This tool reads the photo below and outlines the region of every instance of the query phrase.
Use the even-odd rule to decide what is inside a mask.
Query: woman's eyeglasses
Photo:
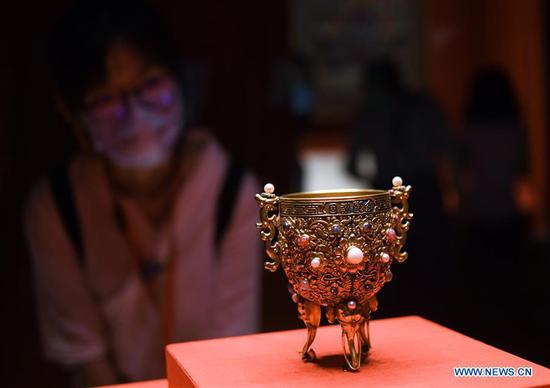
[[[139,88],[132,92],[118,95],[106,93],[98,95],[86,104],[85,112],[88,117],[97,124],[116,127],[126,121],[130,113],[130,106],[132,103],[151,111],[162,112],[173,107],[176,99],[177,87],[176,83],[173,78],[166,75],[159,75],[148,78]]]

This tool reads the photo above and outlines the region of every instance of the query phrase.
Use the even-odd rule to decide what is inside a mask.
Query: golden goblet
[[[303,361],[315,361],[315,353],[311,347],[321,318],[321,306],[325,307],[328,320],[331,324],[337,320],[342,328],[342,341],[345,360],[350,370],[358,370],[363,356],[367,355],[370,346],[368,326],[371,312],[377,309],[376,293],[393,277],[390,267],[393,261],[403,262],[407,257],[407,253],[402,251],[412,216],[408,211],[408,200],[411,186],[405,186],[400,177],[394,177],[391,190],[354,190],[306,192],[275,196],[273,184],[266,184],[263,193],[255,195],[259,205],[261,222],[257,224],[270,261],[265,262],[265,268],[273,272],[282,264],[292,292],[292,300],[297,304],[300,319],[304,322],[308,330],[306,342],[301,352]]]

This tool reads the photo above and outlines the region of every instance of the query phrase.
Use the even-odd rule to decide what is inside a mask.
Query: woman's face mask
[[[152,68],[143,70],[143,66],[134,53],[123,48],[121,53],[115,50],[114,59],[112,53],[108,56],[107,67],[110,77],[108,84],[117,86],[97,90],[87,96],[83,118],[95,150],[117,166],[128,168],[149,168],[159,165],[168,159],[183,127],[183,102],[180,90],[174,78],[160,68]],[[114,72],[109,67],[109,58],[112,63]]]

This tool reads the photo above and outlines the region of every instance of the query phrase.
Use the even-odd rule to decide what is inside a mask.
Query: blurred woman
[[[527,224],[526,212],[529,206],[529,171],[527,153],[527,135],[517,98],[507,75],[499,69],[486,69],[478,73],[473,81],[466,113],[461,142],[459,183],[460,191],[460,216],[462,223],[462,235],[461,274],[464,296],[464,319],[473,335],[499,346],[510,341],[509,335],[515,328],[510,307],[520,303],[519,291],[514,286],[518,281],[517,267],[523,259]]]
[[[25,224],[33,260],[43,344],[46,357],[73,370],[76,385],[97,385],[164,376],[163,348],[166,343],[248,333],[257,330],[259,285],[258,245],[255,227],[257,212],[253,198],[257,188],[253,176],[240,168],[208,133],[190,127],[187,108],[190,103],[182,77],[176,49],[171,36],[156,13],[141,1],[99,1],[81,3],[68,12],[54,28],[49,47],[49,59],[56,100],[60,111],[71,124],[81,145],[81,152],[67,164],[36,184],[27,203]]]
[[[464,215],[470,221],[479,224],[498,224],[511,222],[521,214],[521,208],[525,209],[528,204],[517,195],[527,180],[529,173],[527,155],[526,129],[522,120],[518,101],[507,75],[499,69],[486,69],[478,73],[473,81],[463,129],[461,153],[461,202]],[[488,206],[482,198],[490,198],[492,206]]]

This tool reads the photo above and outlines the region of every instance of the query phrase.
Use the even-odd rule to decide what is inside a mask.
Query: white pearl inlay
[[[358,264],[363,260],[364,256],[363,252],[358,247],[352,246],[347,251],[346,257],[346,261],[351,264]]]
[[[401,177],[397,176],[395,176],[392,181],[393,186],[395,187],[399,187],[403,185],[403,181]]]
[[[318,268],[321,264],[321,259],[319,257],[315,257],[311,260],[311,264],[310,262],[312,268]]]

